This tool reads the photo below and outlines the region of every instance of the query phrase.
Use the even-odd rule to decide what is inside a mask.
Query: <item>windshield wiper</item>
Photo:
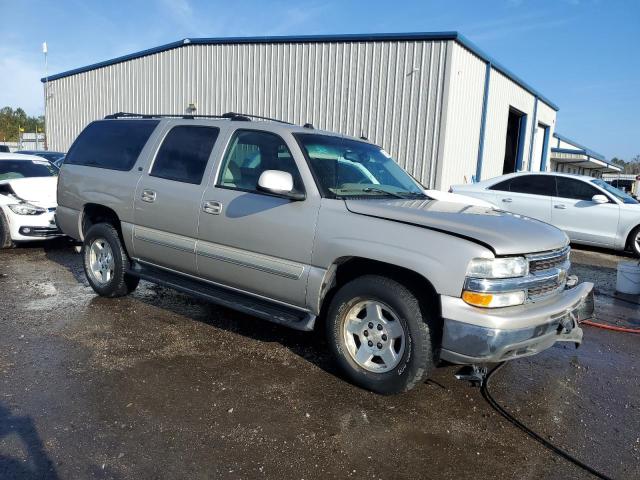
[[[378,188],[374,187],[367,187],[363,189],[362,190],[362,191],[367,193],[371,192],[374,193],[378,193],[387,195],[392,196],[396,198],[402,199],[406,199],[407,197],[398,193],[393,192]]]

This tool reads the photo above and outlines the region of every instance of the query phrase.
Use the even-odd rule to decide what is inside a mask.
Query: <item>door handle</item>
[[[215,201],[204,201],[202,207],[203,212],[214,215],[218,215],[222,212],[223,206],[221,202]]]
[[[513,200],[510,198],[504,198],[503,197],[502,202],[507,203],[512,203]]]
[[[555,207],[553,208],[558,209],[566,209],[566,206],[563,204],[557,204],[553,206]]]
[[[156,200],[156,192],[151,190],[145,189],[144,191],[143,189],[141,196],[141,200],[145,202],[152,203]]]

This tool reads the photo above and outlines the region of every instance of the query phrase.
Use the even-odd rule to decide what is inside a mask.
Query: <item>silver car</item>
[[[491,202],[500,209],[538,219],[562,229],[574,243],[608,248],[620,251],[630,250],[640,257],[640,203],[634,198],[600,179],[586,176],[558,173],[516,173],[497,177],[479,183],[453,186],[451,191]]]
[[[385,394],[408,390],[427,378],[441,360],[464,364],[508,360],[540,352],[559,341],[580,343],[583,335],[578,322],[593,315],[592,285],[569,276],[568,236],[548,224],[488,208],[434,200],[381,148],[366,141],[316,129],[268,121],[251,121],[244,115],[229,114],[221,119],[117,116],[90,124],[73,144],[62,167],[58,185],[58,223],[65,233],[83,242],[83,264],[89,284],[100,296],[117,297],[133,292],[140,279],[158,283],[270,321],[323,336],[344,374],[357,385]]]

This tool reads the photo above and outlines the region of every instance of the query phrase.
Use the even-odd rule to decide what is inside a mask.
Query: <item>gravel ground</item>
[[[84,279],[79,256],[63,242],[0,252],[0,478],[99,479],[180,478],[278,478],[287,479],[350,478],[377,479],[416,478],[575,479],[589,476],[534,442],[493,412],[476,389],[454,379],[455,367],[439,368],[432,379],[408,394],[383,398],[352,386],[338,377],[320,339],[311,334],[296,332],[202,302],[144,282],[131,297],[113,300],[96,297]],[[537,356],[510,362],[496,375],[492,393],[509,411],[547,438],[616,479],[640,478],[640,414],[639,337],[586,327],[582,348],[559,344]],[[640,306],[612,297],[618,256],[603,251],[574,250],[574,271],[598,287],[597,311],[600,320],[640,327]]]

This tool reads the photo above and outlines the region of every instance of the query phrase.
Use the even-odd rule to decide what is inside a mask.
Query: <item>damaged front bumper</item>
[[[544,302],[524,304],[519,306],[500,309],[483,309],[470,306],[460,299],[442,296],[442,313],[444,320],[442,347],[440,354],[441,359],[460,364],[470,364],[499,362],[536,354],[550,347],[556,342],[570,342],[580,345],[583,333],[578,323],[593,317],[594,311],[593,283],[583,283],[573,288],[568,289]]]

